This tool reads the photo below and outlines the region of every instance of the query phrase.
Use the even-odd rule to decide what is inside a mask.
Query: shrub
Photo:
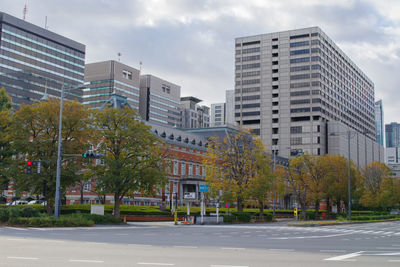
[[[0,222],[3,222],[4,223],[8,221],[9,219],[9,210],[4,208],[0,208]]]
[[[68,227],[87,226],[91,226],[95,223],[93,221],[80,217],[75,218],[61,217],[57,220],[53,217],[49,217],[45,216],[47,217],[17,217],[10,218],[9,223],[10,224],[15,225],[35,227],[46,227],[57,226]]]
[[[30,206],[27,206],[20,208],[19,212],[19,216],[22,217],[39,217],[40,215],[40,211],[35,208]]]
[[[239,222],[250,222],[252,217],[252,213],[244,212],[237,212],[235,213],[232,214],[237,218],[235,219]]]
[[[64,218],[83,218],[94,222],[94,224],[121,224],[123,223],[123,219],[121,218],[116,218],[108,214],[104,215],[90,214],[73,214],[69,215],[65,215]]]
[[[223,215],[224,221],[224,223],[233,223],[235,219],[235,216],[233,215]]]

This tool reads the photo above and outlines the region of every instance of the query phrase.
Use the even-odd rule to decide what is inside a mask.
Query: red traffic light
[[[27,161],[27,165],[30,166],[32,165],[32,161]]]

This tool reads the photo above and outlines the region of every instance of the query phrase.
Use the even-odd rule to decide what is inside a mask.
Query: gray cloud
[[[400,76],[396,75],[400,70],[399,58],[400,54],[400,11],[400,6],[396,1],[324,0],[284,0],[276,1],[254,0],[243,1],[227,0],[223,1],[203,0],[120,0],[116,1],[100,0],[76,0],[62,1],[50,0],[28,1],[28,10],[27,21],[44,27],[44,17],[48,15],[48,24],[51,30],[86,44],[87,50],[87,62],[92,62],[117,58],[117,53],[122,52],[121,61],[134,67],[139,67],[139,61],[143,61],[143,71],[162,77],[182,86],[182,95],[193,95],[204,100],[207,104],[224,101],[225,89],[233,89],[233,44],[236,37],[314,26],[320,26],[375,83],[376,97],[383,99],[385,112],[385,122],[398,121],[396,100],[399,96],[397,88],[400,81]],[[18,17],[22,17],[22,9],[27,0],[2,0],[2,11]]]

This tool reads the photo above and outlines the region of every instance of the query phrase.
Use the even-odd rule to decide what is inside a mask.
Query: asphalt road
[[[242,225],[191,226],[166,224],[132,224],[125,226],[103,226],[88,228],[0,228],[0,266],[185,266],[234,267],[280,266],[400,266],[400,222],[317,227],[292,227],[281,223]]]

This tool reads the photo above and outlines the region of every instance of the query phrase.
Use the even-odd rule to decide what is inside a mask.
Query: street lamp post
[[[273,187],[273,217],[275,217],[275,212],[276,214],[275,209],[276,211],[275,204],[275,190]],[[275,155],[276,151],[274,150],[272,150],[273,154],[273,168],[272,170],[274,173],[275,169]],[[275,186],[275,181],[273,183]]]
[[[350,144],[351,134],[350,130],[347,131],[348,147],[348,219],[350,222],[351,218],[351,167],[350,148]]]
[[[57,220],[59,218],[60,214],[61,199],[60,198],[60,187],[61,165],[61,159],[62,155],[61,151],[62,147],[62,119],[63,107],[64,89],[65,91],[64,84],[61,88],[60,112],[59,121],[58,145],[57,154],[57,160],[56,181],[56,186],[55,203],[55,207],[54,216]],[[79,88],[83,85],[79,85],[74,87],[68,88],[68,90],[78,89]]]

